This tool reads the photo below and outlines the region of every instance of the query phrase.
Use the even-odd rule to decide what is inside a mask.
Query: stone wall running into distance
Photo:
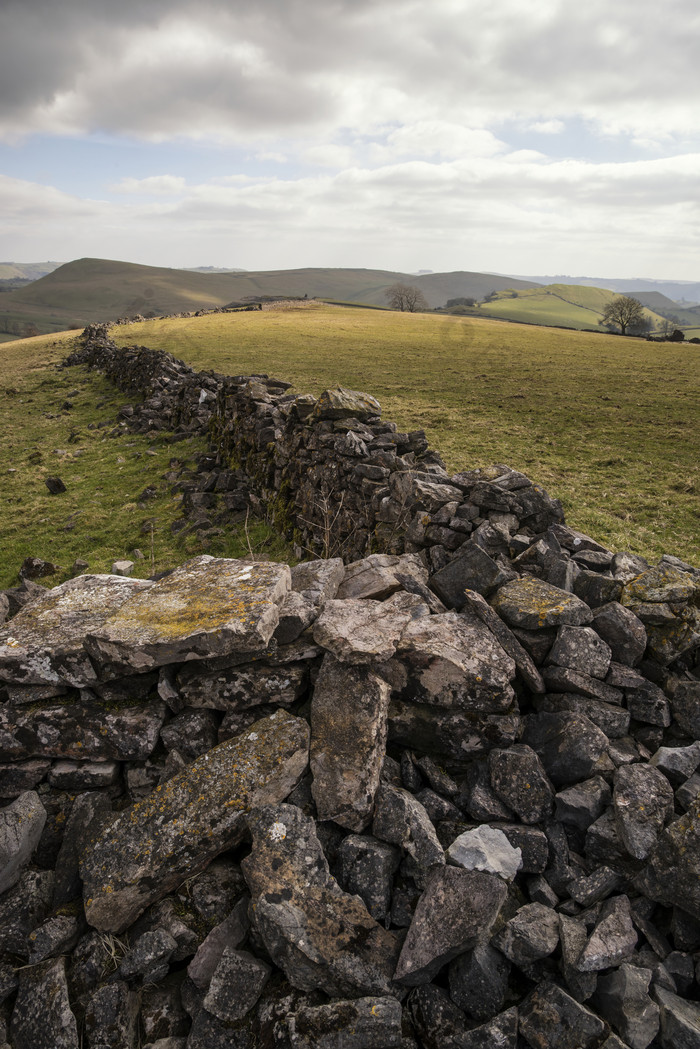
[[[0,1049],[678,1049],[700,1046],[700,570],[668,555],[652,566],[634,554],[614,552],[566,525],[559,504],[523,475],[504,466],[449,475],[421,433],[400,434],[368,395],[335,389],[315,400],[264,376],[234,378],[195,371],[165,353],[113,345],[105,327],[92,327],[71,359],[101,369],[134,402],[121,408],[118,426],[179,436],[205,432],[211,445],[182,501],[189,525],[206,531],[218,517],[250,507],[278,522],[308,559],[294,566],[199,556],[160,579],[84,574],[50,590],[26,580],[0,598]]]

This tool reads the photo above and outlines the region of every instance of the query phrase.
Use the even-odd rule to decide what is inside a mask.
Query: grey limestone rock
[[[445,853],[448,862],[469,870],[480,870],[499,875],[507,882],[511,882],[522,865],[522,851],[512,846],[502,831],[485,824],[470,831],[466,831],[454,840]]]
[[[37,871],[28,868],[21,872],[18,882],[0,897],[0,950],[28,960],[29,952],[28,935],[46,919],[51,909],[54,884],[54,872],[45,870]]]
[[[585,779],[562,790],[555,796],[555,819],[584,831],[597,819],[599,818],[612,800],[612,794],[609,784],[600,776],[594,776],[589,779]]]
[[[369,599],[332,600],[327,602],[313,627],[313,639],[333,654],[338,660],[352,664],[358,664],[389,660],[394,655],[401,635],[411,620],[416,609],[423,605],[415,595],[398,594],[382,602]]]
[[[244,710],[267,704],[289,706],[302,695],[308,680],[308,667],[305,661],[277,666],[262,661],[214,670],[205,670],[194,663],[186,664],[177,674],[177,686],[181,702],[186,706],[194,708],[206,708],[228,712]]]
[[[649,764],[663,773],[672,784],[678,786],[692,776],[700,764],[700,740],[688,746],[678,747],[661,747],[650,758]]]
[[[406,700],[391,698],[389,710],[389,738],[392,743],[425,751],[441,760],[465,763],[497,746],[507,746],[516,741],[520,731],[521,720],[517,712],[501,714],[485,714],[478,711],[436,707],[432,704],[413,702],[407,694]]]
[[[41,925],[30,933],[27,939],[29,951],[29,964],[35,964],[60,954],[68,954],[78,942],[80,930],[78,919],[75,915],[58,914],[51,917]]]
[[[278,625],[280,604],[292,584],[288,566],[267,562],[248,562],[201,555],[150,586],[145,594],[137,594],[97,627],[86,631],[85,646],[97,665],[116,671],[138,673],[166,664],[264,650]]]
[[[65,958],[61,957],[22,969],[19,974],[19,986],[11,1020],[11,1036],[14,1049],[79,1049],[80,1044],[75,1016],[71,1010],[66,977]]]
[[[458,555],[430,577],[430,586],[447,607],[461,610],[467,602],[465,591],[469,590],[487,596],[514,576],[512,572],[507,572],[491,557],[475,543],[467,542],[462,546]]]
[[[547,662],[557,666],[570,669],[595,678],[603,679],[609,668],[612,656],[611,649],[595,630],[590,627],[560,626],[555,642],[547,658]]]
[[[594,928],[577,962],[578,969],[582,972],[596,972],[613,967],[629,959],[633,952],[638,938],[633,926],[628,896],[621,895],[606,900],[602,905]]]
[[[117,973],[122,980],[129,981],[140,979],[147,983],[155,983],[163,979],[168,974],[170,962],[177,950],[178,945],[176,940],[165,928],[145,932],[136,939],[118,966]]]
[[[29,603],[0,632],[0,680],[18,684],[68,684],[78,688],[96,680],[96,672],[83,645],[87,632],[101,626],[106,616],[116,611],[135,595],[150,591],[151,582],[107,575],[84,575],[71,580],[51,590],[43,590],[41,595]]]
[[[248,932],[250,925],[248,911],[249,899],[246,895],[239,901],[224,920],[218,923],[208,934],[199,946],[187,969],[188,976],[201,991],[206,991],[225,949],[229,947],[234,949],[240,947]]]
[[[636,666],[643,657],[647,643],[647,634],[644,625],[632,610],[615,601],[604,604],[595,609],[591,626],[596,632],[610,647],[613,660],[631,667]]]
[[[436,868],[429,876],[404,942],[395,975],[396,980],[408,986],[417,986],[430,982],[443,965],[465,951],[488,939],[493,925],[506,899],[507,891],[505,884],[498,876],[479,871],[470,871],[451,866]]]
[[[119,932],[128,927],[145,908],[192,875],[204,869],[216,855],[235,844],[244,833],[245,813],[257,804],[284,799],[300,778],[308,762],[308,725],[281,710],[254,724],[249,732],[219,745],[121,815],[103,833],[83,859],[81,866],[87,920],[98,929]]]
[[[4,892],[18,881],[21,870],[29,861],[40,839],[46,820],[46,811],[38,795],[33,791],[28,791],[0,811],[0,893]]]
[[[311,708],[311,740],[310,761],[313,778],[312,791],[320,820],[331,819],[350,830],[360,831],[370,822],[386,747],[390,687],[386,682],[366,667],[344,665],[328,653],[324,659],[315,685]]]
[[[653,991],[660,1010],[660,1043],[663,1049],[700,1049],[700,1005],[696,1002],[686,1000],[664,988],[657,986]]]
[[[589,777],[595,773],[597,762],[607,749],[608,740],[604,733],[585,715],[569,712],[530,714],[525,722],[522,741],[536,752],[551,781],[558,787],[563,787]]]
[[[420,557],[415,554],[394,555],[388,554],[373,554],[361,560],[351,563],[345,567],[344,575],[337,590],[337,598],[342,600],[350,598],[355,599],[370,598],[382,601],[403,587],[397,575],[408,575],[424,586],[427,582],[428,574]]]
[[[636,859],[644,859],[649,855],[665,825],[674,815],[674,795],[672,786],[661,771],[649,764],[636,763],[619,767],[614,778],[613,805],[619,834],[628,853]]]
[[[251,892],[253,925],[274,963],[283,970],[292,985],[302,990],[321,990],[333,997],[356,997],[393,994],[392,979],[399,951],[395,936],[376,923],[359,897],[343,892],[332,877],[315,832],[314,822],[293,805],[259,807],[249,814],[248,823],[253,841],[252,853],[241,864]]]
[[[540,903],[530,903],[519,908],[517,912],[492,939],[492,944],[513,963],[519,967],[528,967],[531,963],[551,955],[559,944],[559,921],[557,913],[549,907]]]
[[[384,922],[390,910],[393,876],[399,866],[401,854],[398,848],[367,835],[351,834],[344,838],[338,849],[336,860],[338,881],[346,892],[358,895],[363,901],[372,917],[380,922]]]
[[[518,640],[515,635],[506,624],[496,613],[480,593],[467,589],[465,591],[466,605],[489,629],[507,654],[512,658],[526,685],[534,693],[545,693],[545,685],[540,673],[531,657]]]
[[[300,1005],[290,1016],[286,1025],[290,1049],[402,1049],[402,1012],[400,1003],[393,997],[384,996],[339,1000],[320,1006]]]
[[[588,938],[587,928],[583,922],[559,912],[559,938],[561,950],[561,968],[567,986],[570,993],[576,1001],[583,1002],[590,998],[597,986],[597,975],[593,973],[582,973],[576,965]]]
[[[532,630],[564,625],[579,626],[589,624],[593,617],[591,610],[580,598],[532,576],[524,576],[502,586],[491,599],[491,604],[509,626]]]
[[[248,952],[226,946],[211,979],[203,1004],[206,1010],[223,1021],[231,1021],[240,1019],[247,1014],[257,1001],[271,973],[271,967]]]
[[[598,1049],[606,1030],[606,1025],[597,1015],[566,993],[563,989],[552,983],[543,983],[538,986],[519,1007],[519,1031],[533,1049]]]
[[[515,675],[515,663],[480,619],[472,613],[447,613],[414,620],[404,629],[398,651],[398,658],[407,670],[408,679],[403,693],[415,702],[443,707],[492,713],[507,712],[512,705],[514,694],[511,683]]]
[[[418,800],[406,790],[382,782],[377,793],[372,832],[374,836],[382,841],[401,847],[415,862],[417,866],[427,871],[432,867],[444,865],[445,861],[444,854],[429,816]]]
[[[116,785],[121,773],[120,763],[112,760],[79,762],[66,760],[54,762],[47,776],[49,784],[57,789],[87,791]]]
[[[525,823],[531,824],[540,822],[548,818],[553,809],[554,789],[538,756],[532,748],[524,744],[515,744],[507,749],[495,749],[490,752],[488,762],[491,784],[494,791]]]
[[[345,574],[345,567],[341,558],[335,558],[314,560],[300,563],[291,568],[291,582],[292,590],[301,594],[315,605],[323,604],[326,600],[335,598],[340,584]]]
[[[592,1003],[599,1015],[609,1022],[631,1049],[646,1049],[656,1036],[659,1029],[659,1008],[651,999],[648,992],[653,972],[639,966],[624,963],[612,972],[600,974],[598,984]]]
[[[677,905],[681,900],[683,909],[696,918],[700,919],[700,797],[692,804],[685,814],[672,822],[660,835],[647,860],[646,864],[635,880],[635,887],[645,895],[668,906]]]
[[[98,988],[89,997],[85,1014],[85,1029],[89,1045],[106,1049],[136,1049],[138,1042],[138,1027],[139,1003],[138,996],[121,980]]]
[[[452,1001],[477,1021],[485,1021],[497,1015],[503,1007],[506,997],[511,964],[505,956],[488,943],[480,943],[472,949],[461,954],[450,963],[448,970],[449,991]]]
[[[285,595],[280,605],[278,624],[273,635],[274,640],[279,644],[287,644],[295,640],[315,621],[319,613],[319,608],[314,602],[304,595],[292,590]]]

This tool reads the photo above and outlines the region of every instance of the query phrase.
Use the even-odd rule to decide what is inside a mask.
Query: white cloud
[[[559,134],[565,129],[565,125],[564,121],[557,119],[550,119],[543,121],[535,121],[529,125],[529,130],[538,134],[553,135]]]
[[[182,177],[170,175],[162,175],[139,179],[131,177],[125,177],[118,183],[108,186],[111,192],[121,194],[156,196],[163,196],[182,195],[186,187],[186,181]]]

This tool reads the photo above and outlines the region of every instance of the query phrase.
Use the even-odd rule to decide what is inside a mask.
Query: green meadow
[[[522,325],[481,318],[398,313],[323,305],[181,319],[159,319],[112,329],[119,344],[139,344],[164,349],[198,367],[232,374],[265,373],[293,382],[297,392],[315,392],[337,384],[370,392],[381,401],[384,418],[396,421],[402,429],[424,429],[451,471],[502,462],[521,470],[562,500],[569,523],[615,549],[628,549],[655,560],[665,551],[700,565],[700,347]],[[2,515],[0,557],[6,575],[19,566],[18,533],[26,552],[68,563],[72,556],[98,559],[102,541],[110,541],[103,565],[138,546],[149,561],[149,541],[138,531],[153,509],[140,510],[137,495],[153,476],[160,487],[157,566],[193,550],[181,550],[169,539],[174,500],[162,478],[172,456],[195,458],[198,446],[142,447],[143,439],[105,436],[104,430],[88,430],[89,421],[113,418],[124,398],[79,369],[55,370],[74,333],[2,345],[3,383],[18,391],[2,398],[3,430],[12,437],[0,454],[0,472],[15,470],[7,487],[21,501],[5,504]],[[67,504],[42,492],[39,510],[24,492],[37,471],[66,472],[65,457],[55,460],[51,442],[67,444],[68,427],[77,427],[82,454],[71,467],[83,486],[81,514],[90,505],[109,519],[109,534],[91,525],[88,534],[99,540],[87,551],[75,531],[61,532]],[[68,412],[56,408],[77,387],[82,391]],[[43,459],[38,465],[27,460],[38,445]],[[15,534],[9,560],[8,527]],[[105,489],[112,493],[110,507],[105,506]]]

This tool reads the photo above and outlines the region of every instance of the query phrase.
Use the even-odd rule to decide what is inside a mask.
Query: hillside
[[[459,296],[481,297],[491,291],[513,286],[525,289],[534,285],[479,273],[461,272],[413,276],[405,273],[367,269],[315,268],[253,272],[223,273],[168,269],[100,259],[82,259],[64,265],[47,276],[22,289],[5,294],[0,302],[0,329],[8,330],[8,321],[21,325],[32,323],[42,332],[57,331],[91,322],[135,315],[158,316],[226,305],[230,302],[265,296],[285,296],[317,298],[380,305],[386,305],[385,289],[396,282],[408,282],[422,289],[431,307],[443,305],[448,298]]]
[[[636,278],[578,277],[560,274],[556,275],[519,276],[520,279],[542,285],[557,283],[562,284],[603,288],[619,294],[628,294],[641,299],[641,295],[655,292],[665,296],[677,303],[700,304],[700,282],[694,281],[655,280]],[[506,275],[510,278],[516,275]]]
[[[64,264],[56,262],[24,263],[4,262],[0,264],[0,280],[25,279],[36,280],[52,272]]]
[[[584,286],[552,284],[545,287],[500,292],[490,301],[478,307],[478,314],[495,318],[549,326],[560,326],[581,329],[598,329],[604,308],[615,294],[605,289]],[[645,313],[655,327],[662,322],[662,317],[648,308]]]

